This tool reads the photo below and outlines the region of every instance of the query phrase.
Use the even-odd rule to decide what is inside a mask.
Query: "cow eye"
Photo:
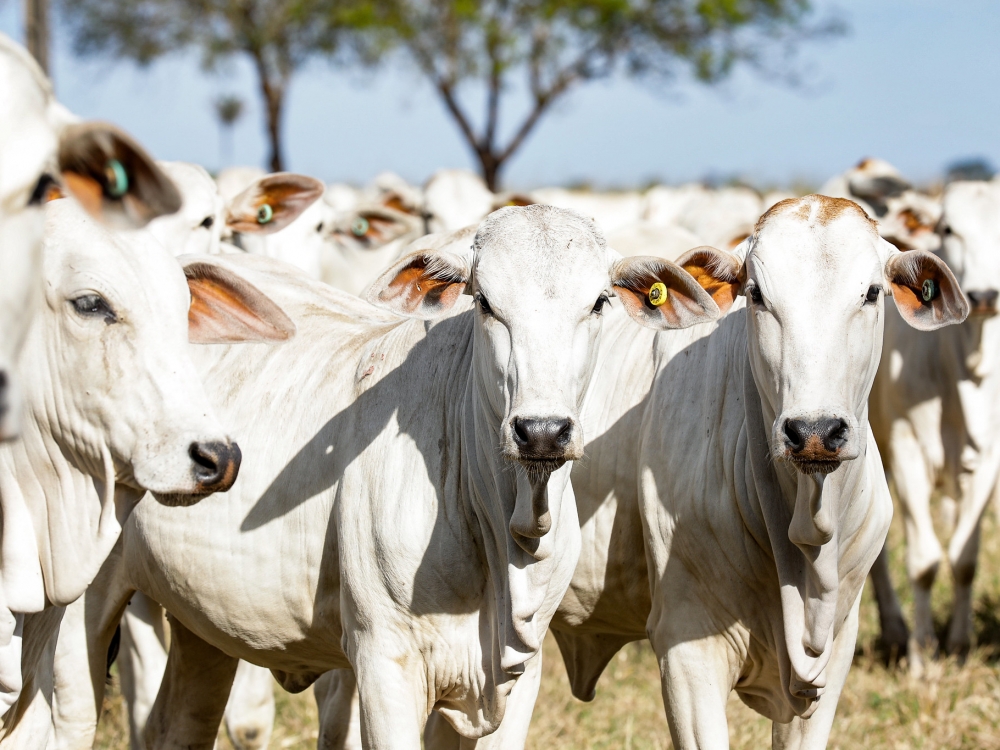
[[[322,233],[324,227],[324,223],[320,222],[316,227],[316,232],[318,233]]]
[[[48,201],[51,193],[59,189],[58,184],[51,175],[45,173],[40,176],[33,190],[29,199],[28,204],[34,206],[41,205]]]
[[[865,304],[873,304],[877,303],[881,289],[878,285],[871,285],[868,290],[865,299]]]
[[[74,299],[71,302],[76,312],[82,316],[87,317],[98,317],[103,318],[108,325],[117,321],[117,317],[106,300],[96,294],[87,294]]]
[[[747,286],[747,293],[753,303],[754,304],[759,305],[763,303],[763,296],[758,286],[755,283],[751,282]]]
[[[212,227],[214,223],[214,217],[210,216],[206,216],[200,224],[201,227],[208,229]]]
[[[946,236],[950,236],[954,234],[953,229],[949,226],[945,226],[943,230],[943,234]]]
[[[604,306],[610,301],[607,295],[602,293],[599,297],[595,303],[591,312],[596,315],[600,315],[602,313]]]
[[[481,293],[476,293],[475,299],[482,313],[487,316],[493,316],[493,311],[484,295]]]

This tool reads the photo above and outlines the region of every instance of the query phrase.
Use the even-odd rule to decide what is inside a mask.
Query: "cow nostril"
[[[564,447],[569,444],[572,436],[572,422],[568,419],[556,420],[552,428],[555,435],[555,441],[559,446]]]
[[[513,436],[516,443],[520,446],[526,446],[530,441],[528,430],[529,429],[528,420],[523,420],[519,418],[515,418],[513,422]]]
[[[987,290],[967,291],[967,296],[974,307],[995,307],[998,297],[998,291],[989,289]]]
[[[787,419],[783,430],[790,448],[794,451],[798,451],[804,448],[807,437],[808,427],[803,420]]]
[[[205,443],[195,442],[189,446],[189,455],[194,465],[193,474],[201,489],[211,491],[224,491],[231,487],[237,476],[241,461],[241,453],[237,443],[209,442]]]
[[[846,421],[839,418],[823,420],[816,425],[816,433],[822,440],[824,447],[829,451],[834,452],[840,449],[847,441],[849,428]]]

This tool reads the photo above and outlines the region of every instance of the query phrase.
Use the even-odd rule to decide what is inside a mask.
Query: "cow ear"
[[[105,224],[117,228],[140,228],[156,217],[176,212],[181,207],[181,197],[175,186],[142,148],[126,134],[108,123],[73,123],[64,128],[60,139],[58,161],[63,183],[88,213]]]
[[[732,306],[742,287],[742,261],[730,252],[721,251],[709,246],[700,246],[687,252],[677,260],[677,264],[690,274],[701,287],[706,290],[719,307],[721,314],[725,314]]]
[[[321,181],[307,176],[290,173],[277,173],[261,178],[231,200],[227,211],[226,222],[231,231],[243,233],[269,234],[281,230],[293,221],[322,195],[325,188]]]
[[[190,343],[202,344],[252,342],[283,342],[295,335],[295,324],[279,306],[263,293],[240,276],[229,269],[201,259],[183,264],[191,295],[191,303],[188,316]]]
[[[382,274],[371,286],[365,296],[370,303],[400,315],[422,319],[432,319],[441,316],[451,309],[465,289],[469,279],[469,270],[462,257],[446,252],[417,251],[402,258]]]
[[[926,251],[916,250],[901,252],[893,248],[885,267],[885,271],[897,309],[908,324],[917,329],[928,331],[964,321],[970,312],[969,304],[952,272],[940,258]]]
[[[692,275],[675,263],[651,256],[634,256],[617,260],[612,270],[612,283],[615,291],[629,315],[638,322],[648,327],[660,330],[684,328],[715,320],[721,315],[719,307],[708,292],[700,285]]]

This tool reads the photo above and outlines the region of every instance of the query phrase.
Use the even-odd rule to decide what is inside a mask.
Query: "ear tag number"
[[[258,224],[264,225],[270,223],[273,218],[273,209],[269,204],[265,203],[258,208],[256,220]]]
[[[924,279],[921,290],[923,302],[931,302],[937,295],[938,291],[936,282],[932,279]]]
[[[105,167],[105,175],[107,186],[107,191],[109,195],[115,198],[120,198],[128,192],[129,186],[129,181],[127,173],[124,167],[118,159],[109,159]]]
[[[368,233],[370,227],[370,223],[366,218],[359,216],[352,223],[351,230],[354,235],[358,237],[362,237]]]
[[[654,306],[659,306],[665,303],[668,298],[668,290],[664,283],[660,282],[656,282],[651,287],[648,293],[649,302]]]

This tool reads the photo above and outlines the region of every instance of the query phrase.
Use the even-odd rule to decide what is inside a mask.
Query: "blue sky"
[[[915,180],[933,179],[954,159],[980,155],[1000,166],[1000,4],[992,0],[838,0],[831,4],[850,25],[846,37],[807,44],[797,57],[809,83],[793,89],[750,72],[740,73],[723,86],[706,89],[681,81],[672,86],[619,79],[595,83],[574,91],[546,118],[505,174],[506,185],[522,188],[586,181],[603,186],[635,186],[653,179],[672,182],[738,175],[756,184],[778,184],[801,180],[817,183],[868,155],[886,158]],[[375,73],[339,70],[319,62],[302,71],[292,83],[286,117],[286,152],[289,168],[326,179],[363,183],[388,168],[418,183],[439,167],[473,166],[465,146],[431,88],[403,64],[392,64]],[[54,75],[59,98],[80,116],[112,120],[139,137],[158,158],[193,160],[213,169],[220,165],[219,132],[209,104],[219,93],[239,93],[251,107],[236,128],[231,164],[262,164],[266,151],[253,78],[247,65],[235,63],[219,75],[201,73],[196,54],[177,55],[143,70],[125,62],[74,59],[64,31],[56,39]],[[20,2],[0,0],[0,30],[20,40]]]

